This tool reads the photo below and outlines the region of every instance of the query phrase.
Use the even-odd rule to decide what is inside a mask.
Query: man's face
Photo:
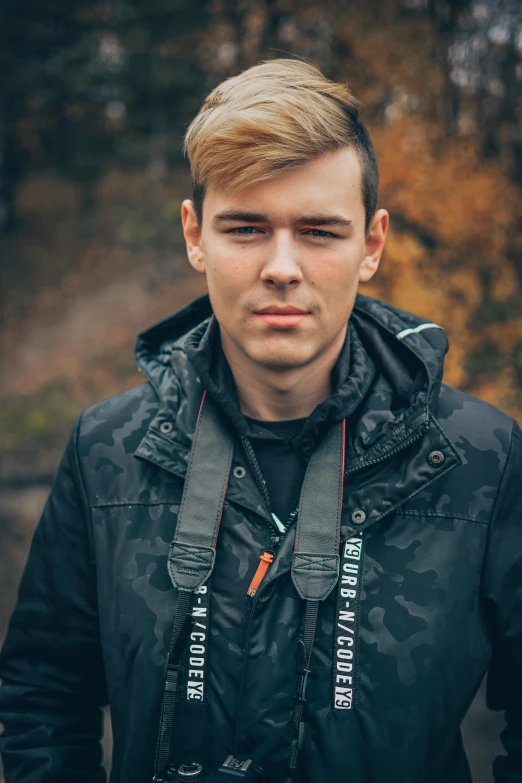
[[[185,201],[181,212],[189,259],[194,269],[206,275],[211,304],[221,328],[223,343],[255,364],[281,371],[307,366],[324,354],[336,342],[342,344],[359,282],[369,280],[377,269],[384,243],[388,221],[388,214],[382,209],[375,215],[369,234],[365,237],[365,213],[361,192],[361,169],[356,153],[348,147],[322,156],[312,162],[279,177],[244,189],[232,195],[221,194],[218,187],[209,187],[205,196],[202,225],[198,226],[192,202]]]

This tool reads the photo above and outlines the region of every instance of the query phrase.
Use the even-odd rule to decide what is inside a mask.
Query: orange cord
[[[267,552],[263,552],[260,557],[260,562],[246,594],[252,597],[255,595],[267,571],[269,566],[274,561],[274,554]]]

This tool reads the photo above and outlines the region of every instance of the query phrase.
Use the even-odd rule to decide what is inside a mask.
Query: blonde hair
[[[362,197],[366,209],[366,228],[376,210],[378,183],[378,168],[369,134],[358,117],[360,105],[346,86],[329,80],[313,65],[299,60],[276,59],[263,62],[221,83],[209,94],[185,135],[184,150],[190,161],[196,211],[201,223],[204,194],[209,185],[217,186],[224,192],[231,192],[276,177],[325,153],[349,146],[354,148],[360,159],[362,170]]]

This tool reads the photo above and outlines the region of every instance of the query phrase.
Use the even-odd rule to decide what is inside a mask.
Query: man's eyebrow
[[[216,225],[223,222],[232,222],[260,223],[269,222],[269,217],[267,214],[236,210],[228,210],[215,215],[212,222]]]
[[[300,215],[291,221],[298,225],[323,226],[352,227],[353,221],[338,215],[333,214],[316,214],[307,215]],[[265,223],[270,221],[270,215],[264,213],[260,213],[236,210],[230,210],[219,213],[213,217],[213,223],[216,225],[225,222],[260,223]]]
[[[315,214],[307,216],[305,215],[297,217],[295,222],[300,225],[321,226],[327,226],[350,227],[353,225],[353,221],[337,215],[321,214]]]

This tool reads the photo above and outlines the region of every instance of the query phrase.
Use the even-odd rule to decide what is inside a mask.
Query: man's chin
[[[290,350],[275,350],[255,352],[255,354],[250,357],[258,364],[266,368],[281,372],[294,370],[307,365],[313,360],[313,356],[306,353],[288,349]]]

